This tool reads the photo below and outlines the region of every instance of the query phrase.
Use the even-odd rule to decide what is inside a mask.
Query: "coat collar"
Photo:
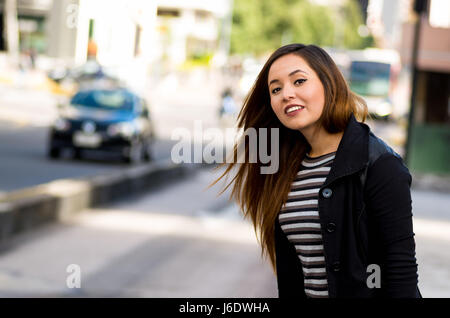
[[[324,185],[325,186],[331,183],[341,177],[352,174],[363,169],[368,162],[368,152],[369,134],[370,130],[368,126],[356,120],[352,113],[337,150],[333,165]]]

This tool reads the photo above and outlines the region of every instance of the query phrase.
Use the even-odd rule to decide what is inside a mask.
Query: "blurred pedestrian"
[[[32,46],[28,51],[28,53],[30,60],[30,66],[33,71],[36,67],[36,64],[37,52]]]
[[[88,43],[87,52],[87,59],[90,60],[97,60],[97,55],[98,47],[96,41],[92,40],[94,39],[89,39]]]
[[[234,117],[237,114],[238,108],[235,101],[234,100],[231,89],[230,88],[226,88],[223,92],[221,98],[221,105],[219,111],[219,117],[228,116]]]
[[[364,100],[352,92],[333,60],[323,49],[313,45],[291,44],[280,48],[271,55],[261,71],[244,104],[238,119],[238,128],[279,128],[279,145],[266,144],[267,150],[279,146],[279,169],[275,174],[260,174],[261,163],[240,163],[230,184],[234,183],[232,197],[237,201],[245,215],[251,219],[260,239],[263,254],[268,256],[277,276],[279,297],[290,298],[379,297],[420,297],[412,220],[410,187],[411,175],[399,155],[373,134],[364,122],[368,111]],[[243,142],[246,156],[253,150],[243,138],[237,142],[233,155],[237,158],[239,146]],[[219,179],[232,172],[236,162],[223,164],[229,166]]]

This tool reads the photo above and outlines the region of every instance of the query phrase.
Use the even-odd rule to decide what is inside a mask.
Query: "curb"
[[[450,193],[450,175],[424,174],[416,173],[412,173],[412,183],[411,188],[416,190],[433,191],[437,191],[443,193]]]
[[[133,167],[112,174],[76,179],[64,179],[56,180],[46,184],[11,192],[0,198],[0,244],[4,242],[16,234],[28,231],[48,222],[62,221],[66,220],[81,210],[117,200],[133,194],[143,193],[157,188],[164,184],[192,173],[199,166],[174,164],[171,160],[162,162],[155,162],[145,166]],[[201,164],[199,168],[205,166]]]

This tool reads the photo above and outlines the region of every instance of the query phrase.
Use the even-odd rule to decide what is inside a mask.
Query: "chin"
[[[309,126],[311,126],[306,123],[292,122],[288,122],[290,123],[283,123],[284,126],[289,129],[294,130],[298,130],[300,131],[304,129]]]

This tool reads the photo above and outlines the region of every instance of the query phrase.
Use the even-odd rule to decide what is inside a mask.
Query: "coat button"
[[[322,194],[324,198],[330,198],[332,195],[332,190],[330,188],[326,188],[322,190]]]
[[[330,233],[334,232],[336,228],[336,227],[335,223],[328,223],[326,227],[327,231]]]
[[[332,265],[332,270],[335,272],[339,272],[340,270],[340,262],[334,262]]]

